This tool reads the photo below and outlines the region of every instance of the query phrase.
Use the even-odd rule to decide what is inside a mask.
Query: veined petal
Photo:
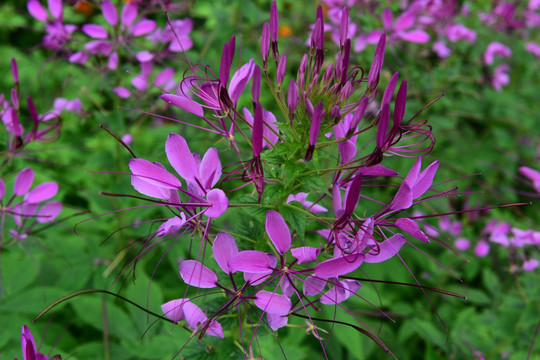
[[[203,214],[211,218],[218,218],[227,210],[229,202],[223,190],[219,189],[213,189],[208,192],[206,196],[206,200],[211,204]]]
[[[100,39],[106,39],[108,36],[107,30],[101,26],[96,24],[86,24],[84,25],[83,25],[81,30],[87,35],[93,38]]]
[[[200,176],[202,184],[207,190],[212,188],[216,184],[220,178],[222,174],[222,168],[217,149],[215,148],[210,148],[205,154],[203,158],[199,167],[200,171]]]
[[[14,195],[19,196],[26,194],[32,185],[34,177],[34,173],[31,168],[27,167],[20,171],[16,177],[13,189]]]
[[[204,113],[203,108],[200,104],[184,96],[177,95],[171,94],[165,94],[160,96],[161,99],[174,106],[191,113],[200,117],[204,117]]]
[[[195,286],[201,288],[212,288],[216,286],[217,280],[217,275],[211,270],[202,264],[197,261],[193,260],[184,260],[180,265],[180,274],[185,283],[189,285]]]
[[[398,228],[408,234],[424,242],[428,243],[430,242],[428,238],[425,233],[421,231],[418,225],[414,220],[407,218],[399,218],[395,223]]]
[[[236,104],[240,96],[253,74],[254,68],[254,60],[250,58],[249,62],[240,67],[236,73],[232,76],[229,86],[229,96],[233,103]]]
[[[178,232],[181,228],[186,222],[185,214],[182,212],[180,217],[176,216],[170,219],[169,219],[159,226],[159,227],[156,232],[156,236],[161,237],[172,234]]]
[[[183,307],[188,301],[189,303],[189,298],[181,298],[179,299],[172,300],[162,305],[161,306],[164,316],[173,321],[176,322],[184,320],[185,318]]]
[[[306,262],[310,262],[317,261],[317,255],[320,253],[321,249],[307,246],[296,248],[291,249],[292,256],[296,258],[298,260],[298,264],[301,264]]]
[[[237,271],[255,273],[263,273],[267,272],[273,268],[271,259],[269,255],[263,252],[255,250],[245,250],[247,251],[242,251],[232,256],[229,260],[228,264],[230,269]]]
[[[336,277],[349,273],[357,269],[361,265],[364,260],[364,254],[351,254],[349,255],[341,256],[331,259],[322,262],[316,265],[314,269],[314,275],[324,279]]]
[[[132,26],[130,30],[131,34],[134,36],[141,36],[147,34],[151,32],[156,28],[156,23],[152,20],[144,19],[140,21],[139,21]]]
[[[280,315],[284,316],[288,314],[292,306],[291,300],[287,296],[263,290],[262,290],[257,293],[254,303],[258,308],[270,314]]]
[[[283,254],[288,251],[291,245],[291,236],[290,231],[282,216],[278,212],[271,210],[266,213],[266,223],[265,227],[268,234],[277,251],[281,254]]]
[[[333,288],[324,293],[320,298],[320,302],[323,304],[332,305],[340,303],[345,300],[352,296],[362,286],[359,282],[355,280],[345,280],[341,281],[337,281]]]
[[[267,318],[268,324],[273,331],[274,329],[274,331],[287,325],[288,321],[288,317],[280,315],[267,313]]]
[[[170,133],[166,142],[165,149],[169,161],[172,166],[182,178],[189,182],[195,182],[195,180],[200,178],[198,167],[185,139],[181,136],[174,133]]]
[[[308,296],[320,294],[321,292],[324,288],[327,282],[327,280],[318,278],[316,277],[308,277],[303,283],[303,293]]]
[[[212,249],[214,257],[220,268],[226,273],[230,274],[236,271],[229,266],[229,261],[232,257],[238,253],[238,249],[234,237],[229,234],[224,232],[220,232],[216,237],[213,244]]]
[[[173,175],[161,167],[147,160],[139,158],[130,159],[129,165],[131,172],[137,177],[152,185],[163,187],[169,189],[177,189],[181,188],[181,182]]]
[[[121,14],[121,20],[124,25],[129,27],[137,16],[138,12],[137,5],[132,2],[128,2],[124,7]]]
[[[173,190],[160,186],[155,185],[148,182],[145,179],[135,175],[131,176],[131,183],[135,190],[144,195],[168,201],[170,201],[171,193]]]
[[[395,210],[399,210],[406,209],[412,206],[413,197],[413,193],[411,189],[407,183],[403,182],[394,197],[390,206],[390,209]]]
[[[401,248],[406,242],[405,237],[401,234],[396,234],[379,244],[378,249],[374,249],[371,251],[365,254],[365,258],[364,261],[368,263],[377,263],[385,261],[389,259],[398,253]]]
[[[58,188],[58,184],[54,182],[47,182],[41,184],[37,186],[28,193],[25,198],[25,202],[33,204],[41,202],[49,199],[56,195]]]
[[[53,221],[60,213],[62,209],[62,203],[58,201],[52,201],[42,206],[38,213],[36,220],[39,223],[44,223]]]

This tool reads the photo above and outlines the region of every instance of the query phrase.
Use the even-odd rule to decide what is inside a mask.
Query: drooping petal
[[[307,246],[296,248],[291,249],[292,256],[296,258],[298,260],[298,264],[301,264],[306,262],[310,262],[317,261],[317,256],[321,251],[321,249]]]
[[[203,158],[199,167],[200,171],[200,176],[202,184],[205,188],[207,190],[211,189],[217,183],[221,176],[222,172],[222,168],[217,149],[215,148],[210,148],[205,154]]]
[[[254,250],[245,250],[247,251],[242,251],[232,256],[229,260],[228,264],[230,269],[237,271],[255,273],[264,273],[269,271],[272,267],[272,263],[271,259],[268,254],[260,251]]]
[[[224,232],[220,232],[216,237],[213,244],[212,249],[214,257],[220,268],[226,273],[230,274],[236,271],[229,266],[229,261],[232,257],[238,253],[238,249],[234,237],[229,234]]]
[[[140,179],[152,185],[163,187],[169,189],[177,189],[181,188],[181,182],[173,175],[161,167],[147,160],[139,158],[130,159],[129,165],[131,172]]]
[[[28,167],[20,171],[16,177],[13,189],[14,195],[19,196],[26,194],[32,185],[34,177],[34,173],[32,169]]]
[[[38,213],[36,220],[39,223],[44,223],[53,221],[60,213],[62,209],[62,203],[58,201],[52,201],[42,206]]]
[[[116,7],[108,0],[106,0],[102,2],[102,12],[105,19],[111,26],[115,26],[118,22],[118,13]]]
[[[288,317],[276,314],[273,314],[267,313],[267,318],[268,324],[273,331],[274,329],[274,331],[287,325],[288,321]]]
[[[314,269],[314,275],[321,278],[325,279],[330,278],[337,277],[341,275],[347,274],[355,270],[363,263],[364,259],[364,254],[351,254],[349,255],[341,256],[331,259],[322,262],[316,265]]]
[[[211,270],[199,262],[194,260],[184,260],[180,265],[180,274],[185,283],[189,285],[195,286],[201,288],[212,288],[216,286],[217,280],[217,275]]]
[[[184,213],[182,212],[180,217],[176,216],[170,219],[169,219],[162,224],[160,225],[155,234],[159,237],[163,237],[167,235],[170,235],[179,231],[186,222],[186,218]]]
[[[262,290],[257,293],[254,303],[258,308],[270,314],[280,315],[284,316],[288,314],[292,306],[291,300],[287,296],[264,290]]]
[[[424,232],[422,232],[418,225],[414,220],[407,218],[399,218],[395,223],[398,228],[408,234],[424,242],[428,243],[430,242],[428,238]]]
[[[277,251],[281,254],[283,254],[288,251],[291,245],[291,236],[290,231],[282,216],[278,212],[271,210],[266,213],[266,223],[265,227],[268,234]]]
[[[160,306],[164,315],[169,319],[175,322],[181,321],[185,319],[185,316],[183,308],[184,305],[189,302],[189,298],[182,298],[178,299],[172,300]]]
[[[203,214],[211,218],[218,218],[227,210],[229,203],[228,199],[222,189],[213,189],[208,192],[206,196],[206,200],[211,204]]]
[[[46,22],[48,17],[48,14],[46,10],[41,4],[38,0],[29,0],[27,4],[27,8],[30,14],[36,19],[42,22]]]
[[[318,278],[316,277],[309,277],[304,281],[303,286],[303,293],[308,296],[320,294],[321,292],[324,288],[327,282],[327,280]]]
[[[135,175],[131,176],[131,183],[135,190],[144,195],[168,201],[170,200],[172,190],[168,188],[162,186],[158,186],[145,181],[146,179],[140,177]]]
[[[340,303],[344,301],[353,295],[362,285],[358,281],[354,280],[345,280],[341,281],[337,281],[334,287],[326,292],[321,296],[320,302],[323,304],[332,305]]]
[[[189,182],[195,182],[195,179],[199,179],[199,169],[185,139],[181,136],[174,133],[170,133],[166,142],[165,149],[169,161],[172,166],[182,178]]]
[[[105,39],[108,37],[108,33],[106,29],[99,25],[95,24],[87,24],[83,25],[81,30],[87,35],[93,38],[100,39]]]
[[[396,234],[379,244],[378,249],[374,249],[371,251],[365,254],[365,259],[363,260],[367,263],[377,263],[385,261],[391,258],[398,253],[401,248],[406,242],[405,237],[401,234]]]
[[[58,184],[54,182],[47,182],[41,184],[37,186],[28,193],[25,198],[25,202],[33,204],[41,202],[49,199],[56,195],[58,191]]]

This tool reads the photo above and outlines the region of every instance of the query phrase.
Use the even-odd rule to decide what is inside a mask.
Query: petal
[[[134,24],[130,31],[133,36],[141,36],[149,33],[153,31],[156,27],[156,23],[152,20],[144,19]]]
[[[374,249],[370,252],[366,253],[364,261],[368,263],[377,263],[385,261],[389,259],[398,253],[401,248],[406,242],[405,237],[401,234],[396,234],[379,244],[378,249]]]
[[[164,200],[169,201],[171,197],[171,194],[174,190],[160,186],[155,185],[148,182],[143,178],[135,175],[131,177],[131,183],[135,190],[144,195]]]
[[[418,175],[418,178],[415,184],[412,188],[413,196],[413,200],[423,195],[431,186],[433,182],[434,177],[439,166],[439,161],[435,161],[430,164],[427,168]]]
[[[32,169],[28,167],[20,171],[17,176],[14,184],[13,191],[15,195],[20,196],[26,194],[32,185],[34,177],[34,173]]]
[[[55,18],[59,19],[62,17],[63,7],[62,0],[48,0],[48,7],[50,12],[53,16]]]
[[[25,202],[33,204],[41,202],[49,199],[56,195],[58,191],[58,184],[54,182],[47,182],[41,184],[37,186],[28,193],[25,198]]]
[[[27,4],[27,8],[30,14],[36,19],[42,22],[46,22],[48,17],[48,13],[38,0],[29,0]]]
[[[489,244],[485,241],[481,240],[483,241],[478,242],[474,250],[474,255],[478,257],[484,257],[488,255],[489,253],[490,248]]]
[[[88,56],[86,52],[84,51],[79,51],[69,56],[68,61],[72,63],[76,63],[83,64],[88,60]]]
[[[265,227],[267,232],[277,251],[281,254],[283,254],[288,251],[291,245],[291,236],[290,231],[282,216],[278,212],[271,210],[266,213],[266,223]]]
[[[237,271],[255,273],[265,273],[272,269],[271,263],[272,263],[271,259],[268,254],[260,251],[254,250],[246,250],[238,253],[231,257],[228,263],[230,269]]]
[[[254,303],[258,308],[270,314],[282,315],[283,316],[288,314],[292,306],[291,300],[287,296],[263,290],[262,290],[257,293]]]
[[[201,288],[212,288],[216,286],[217,280],[217,275],[211,270],[199,262],[194,260],[184,260],[180,265],[180,274],[185,283],[189,285],[195,286]]]
[[[256,273],[244,272],[244,278],[245,282],[252,286],[254,286],[263,283],[273,272],[274,271],[270,269],[263,273]]]
[[[222,189],[213,189],[208,192],[206,196],[206,200],[211,204],[203,214],[211,218],[218,218],[227,210],[229,203],[228,199]]]
[[[84,25],[83,25],[81,30],[87,35],[93,38],[102,39],[106,39],[108,36],[107,30],[101,26],[96,24],[86,24]]]
[[[168,159],[172,166],[182,178],[189,182],[195,182],[195,179],[200,179],[199,170],[194,158],[184,138],[176,133],[170,133],[166,142],[165,149]]]
[[[407,41],[415,43],[425,43],[429,41],[430,37],[425,31],[421,30],[411,30],[413,31],[403,32],[399,33],[399,37],[404,40]]]
[[[267,319],[269,327],[274,331],[287,325],[288,321],[288,317],[276,314],[273,314],[267,313]]]
[[[5,185],[2,179],[0,177],[0,200],[2,199],[5,193]]]
[[[116,7],[108,0],[106,0],[102,2],[102,12],[105,19],[111,26],[115,26],[118,22],[118,13]]]
[[[413,198],[413,193],[411,189],[407,183],[403,182],[394,197],[390,206],[390,210],[399,210],[406,209],[412,206]]]
[[[343,281],[337,281],[334,287],[323,294],[320,300],[320,303],[330,305],[337,304],[347,299],[353,295],[362,286],[359,282],[355,280],[345,280]]]
[[[316,277],[309,277],[304,281],[303,286],[303,293],[308,296],[319,294],[324,288],[327,282],[327,280],[318,278]]]
[[[57,201],[52,201],[42,206],[38,213],[36,220],[39,223],[44,223],[53,221],[60,213],[62,209],[62,206],[61,202]]]
[[[140,179],[152,185],[163,187],[167,189],[177,189],[181,188],[181,183],[175,176],[161,167],[147,160],[139,158],[130,159],[129,165],[131,172]]]
[[[161,99],[172,105],[202,118],[204,115],[203,107],[198,103],[186,97],[172,94],[165,94],[160,96]]]
[[[222,168],[217,149],[215,148],[210,148],[205,154],[203,158],[199,167],[200,171],[200,176],[202,184],[207,190],[212,188],[216,184],[220,178],[222,173]]]
[[[194,330],[198,328],[199,324],[203,324],[207,319],[207,317],[201,309],[196,305],[188,301],[183,306],[184,314],[187,322],[190,327]]]
[[[337,277],[341,275],[347,274],[357,269],[361,265],[364,260],[364,254],[351,254],[349,255],[341,256],[331,259],[322,262],[316,265],[313,272],[315,276],[325,279],[328,278]]]
[[[229,234],[224,232],[220,232],[216,237],[213,244],[212,249],[214,257],[220,268],[226,273],[230,274],[235,272],[235,270],[229,267],[229,261],[232,257],[238,253],[238,249],[234,237]]]
[[[296,258],[298,260],[298,264],[301,264],[306,262],[310,262],[317,261],[317,256],[321,251],[321,249],[312,247],[305,246],[303,247],[295,248],[291,249],[292,256]]]
[[[156,236],[161,237],[172,234],[178,232],[181,228],[186,222],[185,214],[182,212],[180,217],[176,216],[170,219],[169,219],[162,224],[160,226],[156,232]]]
[[[245,64],[241,67],[238,70],[233,76],[230,82],[228,91],[231,100],[236,104],[240,96],[253,74],[254,66],[254,60],[250,59],[248,63]]]
[[[121,20],[123,24],[129,27],[136,17],[137,17],[138,13],[137,6],[135,3],[131,2],[125,5],[122,11],[121,16]]]
[[[399,218],[395,223],[398,228],[408,234],[424,242],[428,243],[430,242],[426,234],[421,231],[418,225],[414,220],[407,218]]]
[[[179,298],[181,299],[172,300],[160,306],[162,310],[164,315],[169,319],[175,322],[182,321],[185,317],[183,306],[190,300],[187,298]]]

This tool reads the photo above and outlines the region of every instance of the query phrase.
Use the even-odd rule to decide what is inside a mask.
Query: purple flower
[[[483,55],[483,59],[485,64],[490,65],[492,65],[494,61],[494,56],[496,55],[500,57],[507,57],[511,56],[512,53],[510,49],[506,46],[498,42],[491,42],[486,49]]]
[[[492,77],[491,83],[493,87],[496,91],[501,91],[503,86],[505,86],[509,84],[510,80],[509,74],[508,74],[510,67],[506,64],[502,64],[498,66],[497,66],[494,71]]]

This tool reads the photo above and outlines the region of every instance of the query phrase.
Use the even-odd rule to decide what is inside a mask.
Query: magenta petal
[[[25,198],[25,202],[33,204],[41,202],[49,199],[56,195],[58,191],[58,184],[54,182],[47,182],[41,184],[37,186],[28,193]]]
[[[139,158],[135,158],[130,160],[129,165],[131,172],[140,179],[152,185],[163,187],[169,189],[177,189],[181,188],[181,184],[179,180],[173,175],[161,167],[147,160]]]
[[[267,232],[277,251],[281,254],[283,254],[288,251],[291,245],[291,236],[290,231],[283,218],[279,213],[273,210],[271,210],[266,213],[266,223],[265,227]]]
[[[108,36],[107,30],[101,26],[96,24],[86,24],[84,25],[83,25],[81,30],[87,35],[93,38],[102,39],[106,39]]]
[[[412,206],[413,198],[413,193],[411,189],[407,183],[403,182],[397,192],[390,206],[390,209],[395,210],[407,209]]]
[[[291,300],[287,296],[263,290],[262,290],[257,293],[254,303],[258,308],[270,314],[280,315],[284,316],[288,314],[292,306]]]
[[[42,206],[38,213],[36,220],[39,223],[44,223],[53,221],[60,213],[62,209],[62,205],[61,202],[57,201],[52,201]]]
[[[298,264],[301,264],[306,262],[310,262],[317,261],[317,255],[320,253],[321,249],[312,247],[305,246],[303,247],[295,248],[291,249],[292,256],[296,258],[298,260]]]
[[[334,287],[323,294],[320,300],[320,303],[330,305],[337,304],[347,299],[353,295],[362,286],[359,282],[355,280],[344,280],[342,281],[337,281]]]
[[[303,286],[303,293],[307,296],[316,295],[320,293],[324,288],[327,282],[327,280],[318,278],[316,277],[309,277],[304,281]]]
[[[357,269],[361,265],[364,260],[364,254],[351,254],[347,255],[338,257],[324,261],[316,265],[314,269],[314,275],[324,279],[328,278],[337,277],[341,275],[347,274]]]
[[[46,22],[48,17],[48,14],[44,7],[43,7],[39,1],[35,0],[29,0],[27,4],[27,8],[30,14],[36,19],[42,22]]]
[[[220,232],[216,237],[213,244],[212,249],[214,257],[220,268],[226,273],[230,274],[236,271],[229,266],[229,261],[232,257],[238,253],[238,249],[234,237],[229,234],[224,232]]]
[[[15,180],[13,189],[14,195],[20,196],[26,194],[32,185],[34,177],[34,171],[30,168],[25,168],[19,172]]]
[[[102,2],[102,12],[105,19],[111,26],[115,26],[118,22],[118,13],[115,6],[108,0],[106,0]]]
[[[227,210],[229,202],[223,190],[219,189],[213,189],[208,192],[206,196],[206,200],[211,204],[203,214],[211,218],[218,218]]]
[[[429,41],[430,37],[425,31],[421,30],[411,30],[413,31],[403,32],[399,33],[399,37],[404,40],[411,42],[418,43],[425,43]]]
[[[249,62],[240,67],[237,72],[233,76],[230,82],[228,92],[229,92],[229,96],[233,103],[236,104],[240,96],[253,74],[254,68],[254,63],[253,59],[250,59]]]
[[[280,315],[267,313],[267,318],[268,324],[273,331],[274,329],[274,331],[287,325],[288,321],[288,317]]]
[[[165,94],[160,96],[161,99],[174,106],[191,113],[200,117],[204,117],[203,107],[198,103],[186,97],[172,94]]]
[[[189,326],[193,329],[197,329],[199,325],[204,323],[207,319],[207,317],[201,309],[196,305],[188,301],[183,306],[184,314],[187,322]]]
[[[141,36],[149,33],[153,31],[156,27],[156,23],[152,20],[144,19],[134,24],[130,31],[133,36]]]
[[[417,224],[414,220],[407,218],[399,218],[395,223],[398,228],[408,234],[424,242],[428,243],[430,242],[427,236],[422,232]]]
[[[47,0],[49,10],[53,17],[58,19],[62,18],[63,8],[62,0]]]
[[[183,308],[184,305],[189,302],[189,298],[182,298],[173,300],[166,303],[161,306],[162,311],[165,316],[169,319],[175,322],[181,321],[181,320],[185,319],[185,316]]]
[[[138,14],[137,6],[135,3],[131,2],[125,5],[122,11],[121,16],[121,20],[123,24],[129,27],[137,16]]]
[[[244,272],[244,278],[245,282],[252,286],[254,286],[263,283],[273,272],[274,271],[270,269],[263,273],[256,273]]]
[[[5,193],[5,185],[2,179],[0,177],[0,200],[2,199]]]
[[[185,283],[189,285],[195,286],[201,288],[212,288],[216,286],[217,280],[217,275],[211,270],[199,262],[194,260],[184,260],[180,265],[180,274]]]
[[[405,237],[401,234],[396,234],[379,244],[378,249],[376,248],[372,249],[370,252],[366,253],[364,261],[368,263],[377,263],[385,261],[389,259],[398,253],[401,248],[406,242]]]
[[[242,251],[236,254],[230,258],[228,264],[230,269],[237,271],[255,273],[265,273],[272,269],[271,262],[271,258],[265,253],[260,251],[254,250],[245,250],[247,251]]]
[[[418,178],[412,190],[413,194],[413,200],[423,195],[431,186],[433,182],[434,177],[439,166],[439,162],[437,161],[432,162],[427,168],[418,175]]]
[[[161,237],[175,233],[179,231],[186,222],[185,214],[182,212],[180,217],[176,216],[168,220],[162,224],[160,226],[156,232],[156,236]]]
[[[202,184],[206,189],[210,189],[217,183],[220,178],[222,174],[222,168],[217,149],[215,148],[210,148],[205,154],[203,158],[199,167],[200,171],[200,176]]]
[[[158,186],[150,183],[146,181],[146,179],[133,175],[131,178],[131,183],[135,190],[144,195],[164,200],[169,201],[171,197],[171,192],[175,190],[173,190],[166,188],[162,186]]]
[[[182,178],[189,182],[195,182],[195,179],[199,179],[199,170],[194,158],[184,138],[176,133],[170,133],[166,142],[165,149],[168,159],[172,166]]]

